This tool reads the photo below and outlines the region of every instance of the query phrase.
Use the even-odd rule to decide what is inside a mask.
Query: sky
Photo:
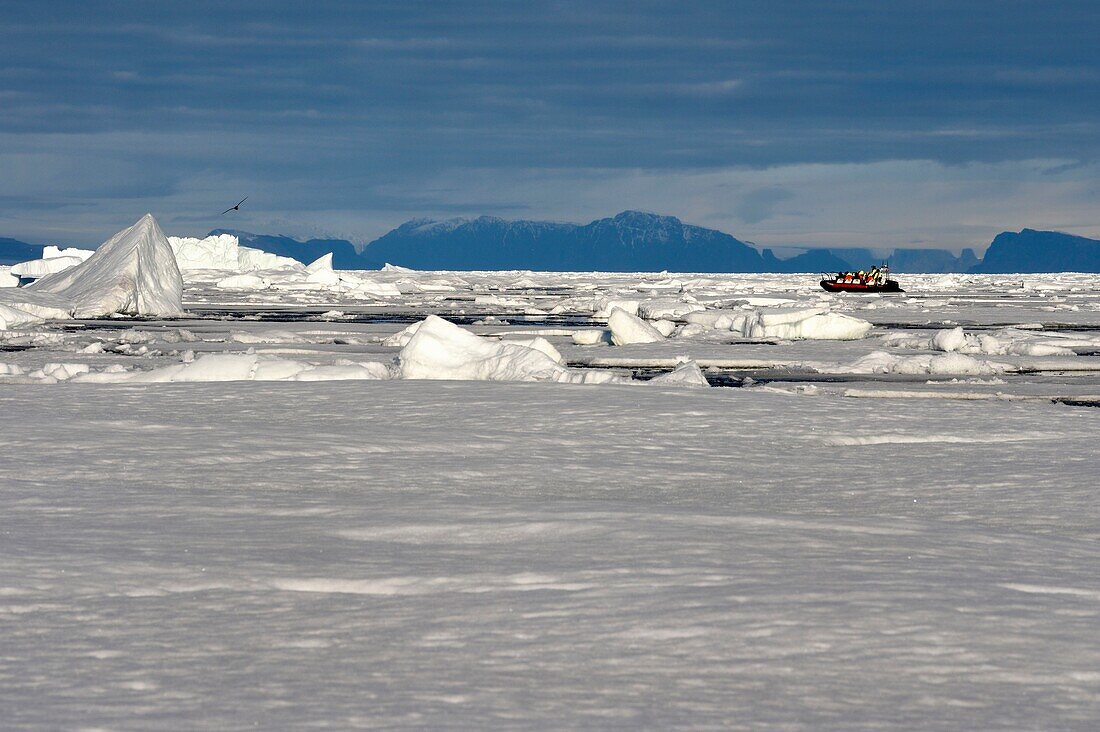
[[[409,218],[482,215],[584,222],[632,208],[667,214],[768,246],[984,247],[997,232],[1030,227],[1100,237],[1100,15],[1094,2],[908,1],[520,2],[308,2],[280,0],[176,3],[0,0],[0,234],[38,243],[96,244],[149,210],[169,234],[201,234],[217,227],[299,236],[336,236],[366,243]],[[239,213],[217,214],[248,195]]]

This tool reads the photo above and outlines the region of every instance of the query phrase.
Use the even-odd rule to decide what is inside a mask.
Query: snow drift
[[[0,304],[43,317],[98,317],[115,313],[160,316],[174,316],[182,314],[183,281],[174,255],[166,237],[151,214],[147,214],[134,225],[120,232],[103,244],[85,261],[64,271],[46,276],[23,288],[0,290]]]

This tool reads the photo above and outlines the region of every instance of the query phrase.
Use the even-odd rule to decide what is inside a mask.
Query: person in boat
[[[876,267],[872,267],[868,274],[867,280],[867,284],[872,285],[877,285],[881,283],[879,282],[880,276],[880,271],[877,266]]]

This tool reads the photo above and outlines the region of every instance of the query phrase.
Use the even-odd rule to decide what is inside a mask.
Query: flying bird
[[[247,196],[244,198],[234,206],[227,209],[219,215],[224,215],[230,211],[235,211],[233,210],[239,211],[240,205],[244,203],[244,201],[248,198]]]

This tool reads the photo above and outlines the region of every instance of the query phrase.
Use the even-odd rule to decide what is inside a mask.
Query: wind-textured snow
[[[1095,481],[1100,410],[1007,403],[906,403],[799,397],[760,391],[451,382],[370,381],[322,384],[187,384],[5,388],[0,405],[13,430],[6,433],[0,592],[0,702],[6,728],[261,729],[416,727],[847,729],[1091,729],[1100,713],[1100,552]]]

